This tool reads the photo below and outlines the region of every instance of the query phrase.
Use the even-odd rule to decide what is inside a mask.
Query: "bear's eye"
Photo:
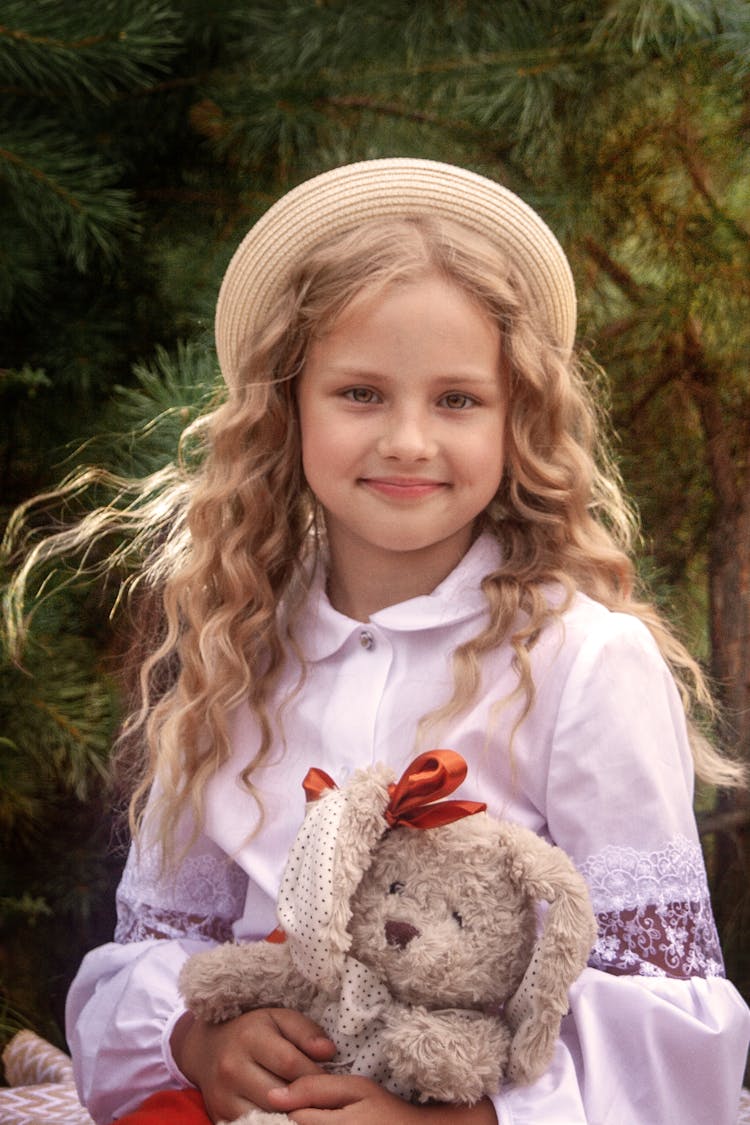
[[[401,894],[404,888],[403,882],[396,881],[392,883],[389,888],[389,894]]]
[[[453,919],[455,920],[459,927],[459,928],[463,928],[463,917],[458,911],[454,911],[452,914]]]

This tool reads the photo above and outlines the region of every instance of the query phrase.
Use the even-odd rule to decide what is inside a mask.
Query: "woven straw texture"
[[[750,1125],[750,1090],[744,1089],[742,1092],[741,1096],[738,1120],[737,1125]]]
[[[536,212],[505,187],[467,170],[435,161],[395,158],[360,162],[327,172],[297,186],[270,207],[240,244],[225,274],[218,300],[215,325],[217,349],[225,380],[231,383],[237,380],[238,355],[248,334],[270,310],[293,264],[327,236],[349,230],[368,219],[428,214],[457,221],[489,238],[520,268],[553,335],[563,349],[570,352],[575,337],[576,301],[574,284],[568,261],[557,239]]]
[[[72,1065],[68,1056],[30,1031],[20,1031],[5,1047],[2,1058],[8,1088],[0,1088],[0,1125],[94,1125],[91,1117],[79,1102],[73,1079]]]

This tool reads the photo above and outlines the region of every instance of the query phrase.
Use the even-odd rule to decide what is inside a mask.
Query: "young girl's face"
[[[435,564],[447,574],[470,546],[474,522],[495,495],[503,474],[506,403],[501,371],[500,332],[488,315],[459,288],[434,273],[359,297],[344,310],[325,334],[312,342],[298,388],[303,464],[307,482],[325,512],[332,571],[364,563],[423,567],[434,585]]]

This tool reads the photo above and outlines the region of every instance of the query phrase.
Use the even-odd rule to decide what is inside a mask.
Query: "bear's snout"
[[[394,946],[404,949],[412,939],[419,936],[421,931],[414,926],[407,922],[403,921],[387,920],[385,926],[385,934],[388,944]]]

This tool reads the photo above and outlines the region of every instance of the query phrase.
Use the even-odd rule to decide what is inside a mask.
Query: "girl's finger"
[[[334,1056],[336,1050],[335,1045],[320,1026],[308,1017],[293,1009],[272,1009],[270,1013],[277,1027],[284,1038],[305,1054],[317,1060],[328,1061]]]
[[[340,1109],[362,1100],[372,1092],[373,1086],[370,1080],[353,1076],[319,1074],[299,1078],[287,1086],[279,1086],[268,1091],[268,1099],[271,1104],[286,1112],[305,1109],[318,1109],[331,1110]]]

